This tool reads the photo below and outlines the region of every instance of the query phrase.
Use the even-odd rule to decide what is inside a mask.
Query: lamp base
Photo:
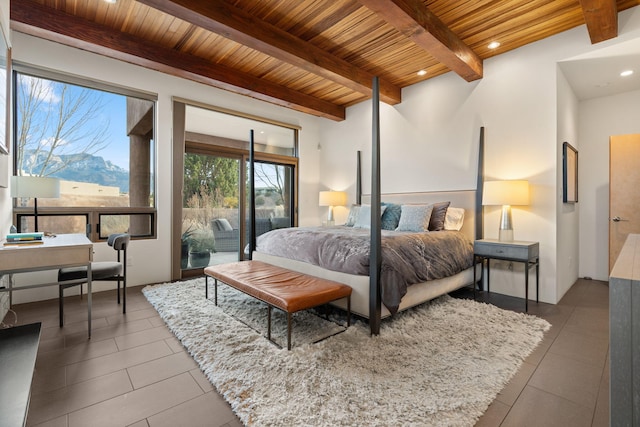
[[[499,232],[499,241],[511,242],[514,240],[513,237],[513,229],[500,229]]]
[[[511,207],[508,205],[504,205],[502,208],[500,224],[499,233],[499,241],[513,241],[513,231],[511,211]]]
[[[334,219],[333,206],[329,206],[328,214],[327,218],[327,222],[329,222],[333,223],[334,221]]]

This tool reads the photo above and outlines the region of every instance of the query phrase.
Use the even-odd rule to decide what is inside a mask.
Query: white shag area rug
[[[306,311],[294,315],[292,351],[286,349],[286,317],[278,309],[273,309],[273,336],[285,349],[280,349],[266,339],[266,306],[224,285],[218,287],[218,307],[214,305],[212,279],[208,301],[204,295],[204,277],[187,281],[148,286],[142,291],[176,336],[189,351],[211,382],[246,426],[473,426],[496,396],[542,339],[551,324],[534,316],[503,310],[488,304],[444,296],[382,322],[381,335],[372,337],[366,323],[358,321],[345,331],[316,343],[316,339],[335,333],[343,328]]]

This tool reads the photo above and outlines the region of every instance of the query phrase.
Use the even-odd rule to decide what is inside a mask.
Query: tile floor
[[[64,328],[58,328],[57,301],[53,300],[14,306],[20,324],[41,321],[43,327],[28,419],[29,426],[180,426],[242,426],[223,398],[217,393],[141,293],[141,287],[129,288],[126,317],[120,313],[113,291],[94,294],[93,313],[93,336],[89,342],[86,337],[86,302],[75,295],[65,299],[66,324]],[[553,326],[541,344],[492,404],[476,426],[608,426],[608,287],[606,282],[579,280],[558,305],[530,303],[530,312],[548,320]],[[480,293],[480,298],[507,309],[524,311],[524,303],[521,299]],[[4,321],[14,323],[13,314],[9,313]],[[457,296],[466,297],[470,292],[462,291]]]
[[[527,359],[517,374],[495,399],[476,426],[493,426],[510,427],[539,426],[550,427],[609,426],[609,299],[607,282],[579,279],[557,305],[529,303],[529,312],[545,319],[552,324],[543,341]],[[483,299],[503,308],[523,312],[525,303],[522,299],[507,297],[496,294],[482,294]]]

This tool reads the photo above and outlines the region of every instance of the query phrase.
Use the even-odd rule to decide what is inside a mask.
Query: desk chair
[[[108,238],[107,242],[117,253],[117,261],[103,261],[91,263],[92,275],[92,281],[117,281],[117,301],[120,305],[120,284],[122,281],[123,287],[122,300],[123,310],[123,314],[126,313],[126,255],[127,249],[130,239],[130,235],[126,234],[111,234]],[[86,283],[87,275],[87,267],[69,267],[59,269],[58,273],[59,293],[59,317],[60,327],[62,327],[64,322],[63,307],[64,289]]]

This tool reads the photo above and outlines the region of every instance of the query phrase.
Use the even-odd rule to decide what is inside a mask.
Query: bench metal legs
[[[292,326],[292,313],[287,311],[287,350],[291,350]],[[271,316],[272,306],[267,303],[268,309],[268,327],[267,336],[269,340],[273,342],[271,339]],[[350,327],[351,307],[351,299],[350,295],[347,299],[347,328]]]
[[[268,324],[267,337],[269,341],[272,341],[271,336],[271,313],[272,309],[271,305],[270,305],[267,304],[268,311],[267,309]]]
[[[217,291],[218,279],[216,278],[214,278],[214,303],[217,307]],[[207,275],[205,275],[205,298],[208,299],[208,282],[209,276]]]
[[[292,320],[292,315],[291,313],[287,313],[287,349],[290,350],[291,350],[291,338]]]
[[[292,324],[292,313],[287,312],[287,350],[291,350]],[[272,306],[267,303],[268,313],[268,325],[267,336],[268,340],[275,343],[271,338],[271,322]]]
[[[351,296],[347,296],[349,297],[345,297],[347,300],[346,315],[347,313],[347,329],[350,325],[351,315]],[[329,320],[331,319],[326,319]]]
[[[294,313],[287,312],[287,350],[291,350],[292,326],[292,314]],[[273,306],[265,302],[268,308],[267,313],[267,319],[268,323],[267,336],[268,340],[275,344],[279,346],[276,342],[271,339],[271,326],[272,310]],[[351,295],[347,297],[347,328],[350,327],[351,311]],[[218,279],[213,277],[214,281],[214,303],[217,307],[218,303],[218,291],[217,293],[218,285]],[[205,298],[208,299],[208,282],[209,276],[205,274]]]

